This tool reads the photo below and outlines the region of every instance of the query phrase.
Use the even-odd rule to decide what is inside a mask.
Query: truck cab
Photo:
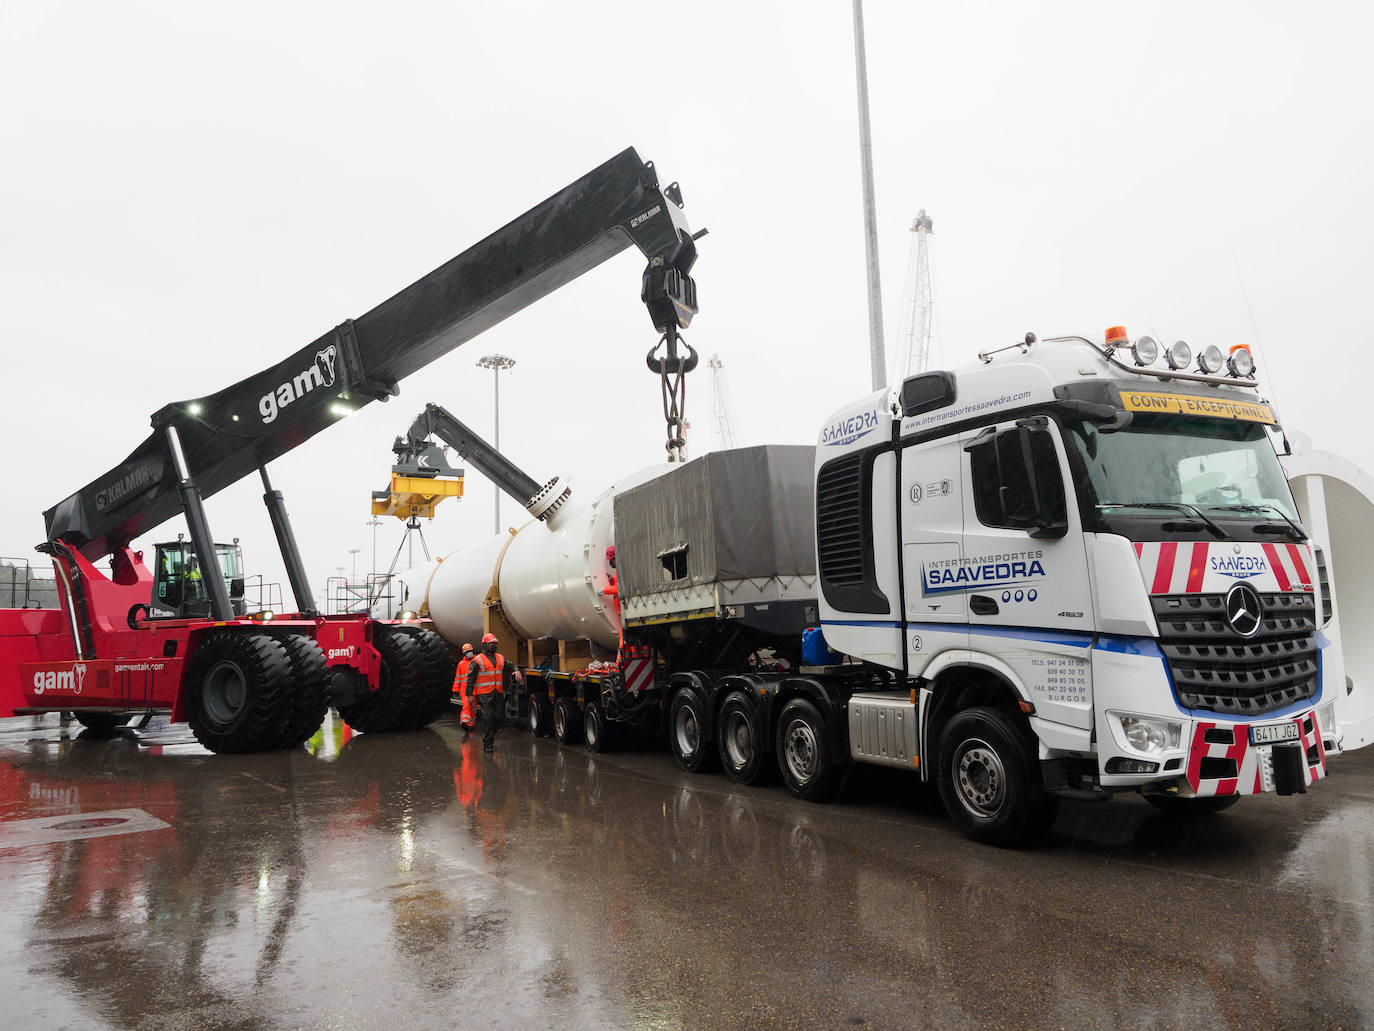
[[[1318,571],[1324,561],[1303,528],[1276,453],[1278,418],[1256,390],[1249,352],[1226,363],[1217,347],[1205,349],[1194,372],[1188,345],[1176,343],[1164,356],[1149,337],[1129,342],[1119,330],[1104,345],[1079,337],[1026,342],[985,355],[967,372],[931,372],[907,379],[895,404],[881,391],[834,414],[823,428],[817,450],[817,548],[822,626],[829,646],[855,659],[899,671],[911,686],[911,702],[897,705],[912,738],[908,763],[937,784],[953,820],[974,837],[1007,842],[1044,823],[1058,797],[1100,799],[1122,790],[1139,791],[1159,808],[1217,811],[1254,792],[1299,793],[1321,778],[1340,747],[1322,627],[1330,617]],[[849,699],[851,759],[874,762],[862,712],[893,707],[891,695]]]

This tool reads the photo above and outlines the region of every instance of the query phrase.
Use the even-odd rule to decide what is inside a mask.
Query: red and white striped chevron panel
[[[1223,593],[1237,580],[1247,579],[1261,592],[1313,591],[1314,562],[1309,546],[1292,543],[1220,542],[1133,542],[1146,588],[1152,594]]]
[[[1197,796],[1206,796],[1240,794],[1254,794],[1273,789],[1272,778],[1266,784],[1264,751],[1272,746],[1250,744],[1248,724],[1226,724],[1206,720],[1194,723],[1186,778]],[[1298,725],[1299,737],[1288,747],[1300,747],[1305,757],[1315,746],[1317,761],[1311,764],[1304,758],[1305,783],[1310,785],[1323,778],[1327,771],[1327,758],[1315,712],[1304,712],[1290,718]],[[1219,778],[1203,777],[1202,759],[1227,759],[1234,762],[1235,776]],[[1233,736],[1233,743],[1209,743],[1205,740],[1207,732],[1216,728],[1229,726]],[[1312,728],[1310,733],[1305,731],[1305,725]]]
[[[634,658],[626,661],[623,665],[624,684],[628,691],[636,694],[648,689],[653,686],[655,670],[655,661],[651,658]]]

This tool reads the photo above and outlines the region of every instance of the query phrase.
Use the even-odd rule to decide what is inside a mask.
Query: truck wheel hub
[[[954,784],[959,802],[973,815],[984,818],[994,816],[1004,802],[1006,793],[1006,774],[1001,759],[993,748],[981,740],[971,740],[964,743],[956,754],[954,762]]]

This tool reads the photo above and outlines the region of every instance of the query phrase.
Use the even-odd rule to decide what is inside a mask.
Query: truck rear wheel
[[[553,734],[556,741],[561,745],[568,745],[575,744],[579,735],[579,730],[581,722],[576,703],[571,698],[562,697],[555,700],[553,712]]]
[[[794,698],[785,705],[779,718],[776,749],[780,771],[785,784],[794,795],[807,801],[827,801],[833,794],[837,770],[830,754],[829,741],[824,720],[813,703],[803,698]]]
[[[377,627],[373,642],[381,657],[380,683],[378,689],[357,701],[339,708],[340,714],[348,725],[354,730],[366,733],[381,733],[411,730],[420,725],[421,707],[425,694],[428,663],[417,638],[407,631]]]
[[[669,711],[669,747],[680,767],[687,772],[699,772],[705,768],[711,755],[705,741],[705,707],[696,691],[683,687],[673,695]]]
[[[187,665],[183,682],[184,704],[187,720],[197,741],[212,752],[244,753],[278,748],[283,726],[291,717],[291,697],[288,687],[291,664],[283,645],[264,634],[221,629],[204,637]]]
[[[1035,755],[1025,734],[1009,716],[990,707],[976,707],[956,714],[949,720],[940,736],[937,782],[942,802],[953,823],[969,838],[988,843],[1008,846],[1021,844],[1046,831],[1057,813],[1057,799],[1046,794]]]
[[[280,745],[285,748],[295,748],[310,738],[319,729],[328,710],[326,691],[328,680],[326,661],[323,651],[313,639],[293,634],[278,639],[286,651],[291,664],[291,714],[283,730]]]
[[[740,691],[732,691],[721,704],[716,736],[719,758],[726,776],[733,782],[748,785],[759,781],[766,767],[765,756],[759,745],[753,722],[751,700]]]

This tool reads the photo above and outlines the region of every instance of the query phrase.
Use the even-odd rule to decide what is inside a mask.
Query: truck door
[[[958,437],[948,437],[903,448],[899,492],[903,564],[903,593],[909,675],[920,676],[934,657],[950,649],[962,649],[968,646],[966,593],[956,584],[963,553],[965,477],[961,468],[964,457]]]
[[[940,585],[959,590],[967,605],[971,649],[989,654],[1012,668],[1042,717],[1086,729],[1090,727],[1089,649],[1094,618],[1085,543],[1059,426],[1046,417],[1035,417],[963,433],[961,453],[962,477],[967,485],[963,500],[964,552],[958,572],[941,576]]]

